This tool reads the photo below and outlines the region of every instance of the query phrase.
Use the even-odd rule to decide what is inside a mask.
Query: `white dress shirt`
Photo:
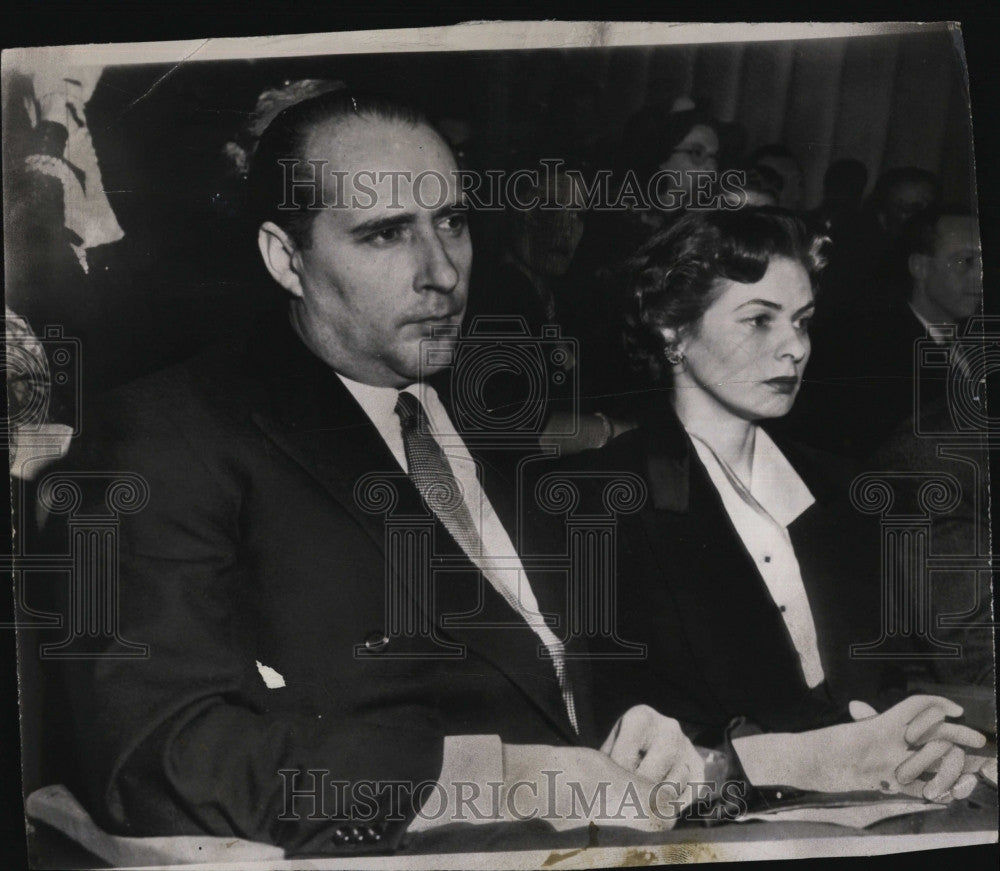
[[[579,731],[572,692],[565,681],[565,655],[562,643],[545,623],[516,549],[481,486],[474,461],[432,386],[418,382],[406,388],[423,406],[431,433],[439,445],[461,489],[465,503],[483,545],[482,553],[466,554],[492,585],[531,627],[550,654],[563,691],[563,696],[571,725]],[[445,787],[450,799],[453,785],[459,782],[478,784],[481,795],[489,795],[492,783],[503,782],[502,745],[497,735],[445,736],[442,769],[437,781]],[[403,471],[409,473],[400,420],[395,411],[399,393],[397,389],[359,383],[336,373],[375,426]],[[408,828],[409,832],[421,832],[451,822],[451,813],[438,818],[428,808],[434,801],[429,799]],[[471,824],[486,823],[506,818],[505,808],[495,808],[496,814],[482,819],[472,816],[464,820]]]
[[[753,559],[773,600],[778,607],[798,655],[806,683],[811,688],[821,684],[825,677],[819,655],[815,625],[801,573],[787,527],[816,501],[786,458],[763,429],[756,428],[750,486],[746,486],[726,463],[702,440],[690,433],[695,448],[723,502],[726,511],[746,549]]]
[[[954,325],[944,324],[936,324],[929,321],[910,303],[908,303],[910,310],[927,332],[928,336],[938,345],[943,345],[947,344],[954,339],[954,335],[955,329]]]
[[[423,406],[431,433],[439,445],[460,487],[467,508],[483,544],[482,553],[466,554],[492,585],[532,628],[550,655],[561,685],[569,719],[576,731],[578,727],[572,695],[565,684],[565,654],[563,645],[545,622],[514,545],[481,486],[474,461],[462,439],[456,431],[434,388],[424,383],[416,383],[406,388]],[[400,419],[395,411],[399,391],[394,388],[372,386],[353,381],[337,373],[339,377],[377,428],[403,471],[408,472]]]

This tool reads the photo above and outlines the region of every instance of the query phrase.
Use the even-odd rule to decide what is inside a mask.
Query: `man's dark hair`
[[[938,229],[941,220],[946,217],[965,218],[965,219],[974,217],[969,211],[961,208],[942,206],[932,206],[915,214],[904,223],[901,232],[901,252],[906,258],[915,253],[933,257],[937,252]]]
[[[645,367],[655,381],[663,376],[666,344],[661,331],[667,327],[681,331],[694,325],[713,302],[719,278],[753,284],[762,279],[772,258],[785,257],[803,265],[814,285],[825,264],[829,239],[810,230],[793,212],[775,207],[759,207],[728,211],[693,211],[686,214],[670,227],[651,238],[628,264],[627,285],[632,308],[627,319],[626,341],[634,366]]]
[[[868,171],[864,163],[859,160],[851,158],[844,158],[831,163],[824,174],[823,181],[824,198],[828,200],[861,200],[868,180]]]
[[[745,189],[749,191],[755,191],[772,195],[777,202],[784,187],[784,178],[772,167],[765,165],[750,165],[746,170],[746,182]]]
[[[310,136],[318,126],[336,120],[354,117],[400,122],[415,126],[420,125],[432,126],[423,110],[405,102],[380,95],[355,93],[347,88],[324,93],[287,107],[275,117],[260,138],[248,176],[248,199],[256,227],[265,221],[272,221],[287,232],[297,245],[307,248],[310,242],[310,227],[318,212],[309,206],[319,202],[319,189],[314,191],[305,186],[292,185],[293,173],[288,160],[303,164],[311,157],[306,152]],[[294,178],[310,178],[312,166],[295,167]],[[337,167],[325,167],[327,174]]]

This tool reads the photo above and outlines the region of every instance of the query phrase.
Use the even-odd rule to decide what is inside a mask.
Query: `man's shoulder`
[[[235,339],[214,345],[195,356],[129,382],[81,404],[81,432],[71,448],[68,462],[85,467],[94,463],[140,469],[153,469],[183,462],[184,457],[197,459],[198,463],[211,463],[213,456],[230,454],[253,433],[250,424],[255,403],[254,393],[262,391],[261,377],[246,366],[246,342]],[[184,475],[188,468],[176,468],[176,475]]]
[[[246,394],[252,383],[252,375],[246,372],[245,345],[240,339],[215,344],[195,356],[169,366],[117,387],[95,398],[90,409],[92,413],[104,416],[111,413],[135,416],[152,414],[173,417],[180,413],[191,414],[198,410],[209,411],[226,398]]]

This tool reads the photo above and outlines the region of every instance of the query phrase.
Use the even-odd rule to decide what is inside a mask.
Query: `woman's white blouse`
[[[754,560],[772,598],[779,609],[798,655],[806,683],[811,688],[823,683],[824,674],[819,655],[815,625],[799,566],[787,527],[816,501],[814,497],[786,458],[763,430],[756,427],[751,480],[749,488],[739,479],[728,465],[703,441],[691,434],[693,444],[723,502],[726,511],[745,547]]]

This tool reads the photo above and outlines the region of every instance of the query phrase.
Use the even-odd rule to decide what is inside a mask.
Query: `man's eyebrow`
[[[350,229],[349,234],[355,237],[361,237],[375,232],[398,227],[407,226],[413,223],[415,219],[414,214],[398,214],[398,215],[376,218],[361,222]]]
[[[357,224],[348,231],[351,236],[358,238],[387,229],[408,226],[415,222],[417,214],[410,212],[372,219]],[[468,204],[464,199],[457,202],[450,203],[434,211],[432,215],[434,220],[458,212],[468,211]]]
[[[464,212],[469,211],[469,203],[464,197],[461,199],[443,206],[435,210],[432,217],[435,219],[458,212]]]

